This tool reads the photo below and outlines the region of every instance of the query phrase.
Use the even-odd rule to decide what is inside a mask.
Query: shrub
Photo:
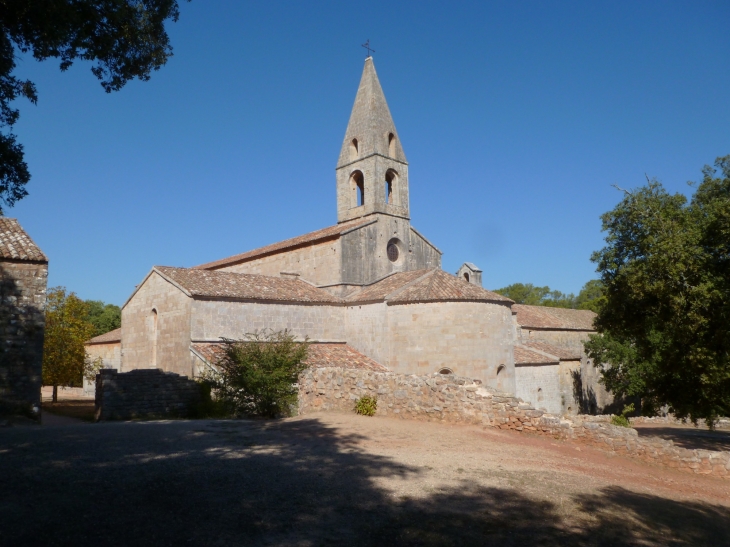
[[[635,411],[635,407],[633,403],[630,404],[625,406],[621,414],[612,416],[611,421],[613,425],[624,427],[631,427],[630,423],[627,416]]]
[[[377,399],[373,397],[364,396],[356,401],[355,406],[356,413],[362,415],[369,416],[373,416],[377,409]]]
[[[297,384],[299,375],[307,367],[304,363],[307,357],[308,341],[298,342],[286,329],[282,331],[263,330],[248,334],[242,340],[222,339],[225,347],[223,356],[215,364],[215,368],[200,375],[201,382],[208,385],[212,394],[211,403],[203,405],[202,411],[208,410],[216,414],[259,416],[272,418],[291,415],[297,400]]]

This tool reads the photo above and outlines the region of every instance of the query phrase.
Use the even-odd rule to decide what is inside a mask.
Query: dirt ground
[[[599,546],[730,545],[730,481],[692,475],[545,438],[478,428],[341,414],[324,414],[274,421],[165,421],[92,424],[68,420],[54,425],[0,428],[0,545],[221,545],[534,545]]]

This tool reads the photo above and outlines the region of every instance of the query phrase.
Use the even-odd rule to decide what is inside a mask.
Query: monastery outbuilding
[[[348,362],[404,374],[453,374],[473,378],[502,391],[514,393],[553,413],[578,413],[586,392],[595,393],[595,375],[589,387],[583,379],[590,366],[579,343],[592,331],[593,312],[519,306],[509,299],[481,287],[481,269],[466,262],[455,276],[441,270],[441,251],[410,224],[408,163],[371,59],[367,58],[336,168],[337,224],[314,232],[192,268],[154,266],[123,306],[121,332],[90,341],[87,348],[92,355],[107,353],[107,365],[125,371],[153,367],[193,377],[203,367],[212,365],[222,337],[236,339],[259,329],[288,329],[298,337],[313,341],[310,364],[336,366]]]

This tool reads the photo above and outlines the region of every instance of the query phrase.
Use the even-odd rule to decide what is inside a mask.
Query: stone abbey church
[[[454,374],[478,379],[488,386],[514,394],[554,413],[569,414],[605,404],[605,394],[596,386],[594,369],[583,354],[582,342],[593,329],[593,312],[520,305],[481,286],[481,270],[466,262],[455,277],[441,269],[442,252],[410,223],[408,163],[371,58],[367,58],[336,167],[337,224],[313,232],[192,268],[154,266],[122,308],[122,329],[93,339],[86,345],[91,354],[103,356],[106,364],[123,372],[140,368],[157,368],[189,376],[212,364],[222,337],[236,339],[259,329],[289,329],[295,336],[312,340],[309,361],[312,366],[356,366],[407,374]]]

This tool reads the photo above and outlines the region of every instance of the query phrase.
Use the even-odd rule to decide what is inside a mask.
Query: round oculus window
[[[399,257],[399,251],[398,247],[395,242],[390,242],[387,247],[387,253],[388,259],[392,262],[396,262]]]

